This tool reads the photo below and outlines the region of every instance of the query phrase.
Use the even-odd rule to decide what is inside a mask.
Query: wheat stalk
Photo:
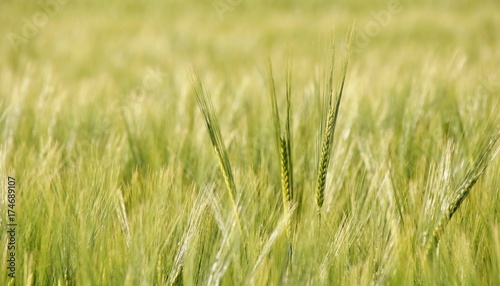
[[[195,93],[197,102],[207,128],[214,151],[218,160],[219,167],[222,173],[227,190],[234,208],[240,233],[243,237],[243,229],[241,221],[241,217],[238,209],[237,194],[235,182],[227,150],[223,141],[218,121],[210,97],[204,87],[198,72],[195,68],[194,70],[195,76],[194,83],[195,81]]]
[[[432,255],[434,249],[443,233],[446,226],[464,201],[479,178],[494,159],[500,150],[500,144],[495,148],[496,143],[500,138],[500,125],[496,134],[492,138],[476,162],[474,168],[468,172],[460,186],[457,188],[455,197],[442,215],[429,240],[428,241],[426,249],[426,256],[428,257]]]
[[[330,160],[334,134],[340,105],[343,93],[347,71],[350,47],[352,42],[354,28],[352,28],[349,37],[349,42],[347,54],[343,65],[341,77],[342,77],[336,96],[334,94],[333,85],[334,87],[333,78],[335,51],[335,45],[332,43],[332,55],[328,86],[329,96],[329,103],[324,132],[323,134],[321,151],[317,173],[317,178],[316,201],[318,208],[318,216],[321,217],[321,211],[324,201],[324,196],[326,184],[326,179]]]
[[[274,80],[271,61],[268,62],[269,83],[269,93],[271,98],[271,102],[273,115],[273,119],[275,130],[275,137],[279,158],[281,170],[281,186],[284,212],[285,216],[289,214],[293,201],[293,170],[291,146],[291,129],[290,125],[291,101],[291,68],[287,67],[286,91],[287,109],[285,127],[283,131],[281,125],[277,102],[276,90]],[[292,222],[287,222],[287,234],[289,241],[289,258],[290,262],[293,253],[291,241],[292,241]]]
[[[288,72],[287,77],[286,98],[287,96],[287,114],[285,126],[285,130],[282,131],[277,103],[277,99],[276,92],[272,70],[272,63],[269,61],[268,69],[269,73],[269,81],[270,87],[269,91],[271,100],[273,115],[273,120],[275,127],[275,138],[280,162],[283,203],[285,211],[288,210],[293,200],[293,169],[291,151],[291,141],[290,120],[291,98],[291,72]]]

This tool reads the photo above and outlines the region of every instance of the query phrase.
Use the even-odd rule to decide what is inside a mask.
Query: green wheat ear
[[[426,247],[426,258],[431,256],[443,233],[446,226],[464,201],[479,178],[494,159],[500,150],[500,145],[495,146],[500,137],[500,126],[497,126],[498,131],[492,138],[477,160],[473,169],[467,173],[461,185],[457,188],[455,197],[442,215],[429,240]]]
[[[354,29],[352,27],[348,37],[348,50],[344,62],[341,75],[342,78],[337,93],[335,94],[333,86],[334,86],[333,79],[335,52],[335,43],[332,44],[331,64],[327,89],[329,93],[329,103],[324,131],[322,138],[322,142],[317,175],[316,201],[318,208],[318,214],[320,214],[324,201],[324,196],[326,184],[326,179],[328,170],[336,124],[340,105],[343,93],[347,71],[350,48],[352,44],[352,40],[354,35]]]
[[[271,104],[272,106],[276,145],[278,151],[281,169],[282,194],[285,211],[289,209],[292,204],[293,198],[293,168],[291,150],[291,132],[290,124],[291,102],[291,71],[288,69],[287,76],[286,90],[287,108],[287,113],[284,131],[282,129],[277,103],[277,99],[271,62],[269,61],[268,67],[269,77],[269,91],[271,99]]]
[[[214,151],[219,163],[219,167],[222,173],[227,190],[234,208],[235,213],[240,233],[240,235],[243,235],[243,230],[240,213],[239,213],[236,187],[232,170],[227,150],[223,141],[218,121],[210,97],[205,88],[202,82],[198,71],[194,68],[195,80],[194,78],[195,93],[198,106],[203,116],[204,121],[207,128]]]
[[[274,80],[271,61],[269,60],[268,66],[269,80],[269,92],[271,100],[274,126],[276,147],[278,151],[281,170],[281,185],[284,213],[285,216],[289,215],[293,204],[293,179],[292,148],[291,129],[290,125],[291,103],[291,68],[287,67],[286,92],[287,110],[286,117],[285,126],[283,131],[281,125],[277,102],[276,90]],[[287,225],[287,234],[289,241],[289,259],[291,259],[292,253],[292,229],[293,221],[289,221]]]

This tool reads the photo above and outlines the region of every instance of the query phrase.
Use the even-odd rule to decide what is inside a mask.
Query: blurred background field
[[[27,63],[34,61],[40,66],[48,67],[70,79],[93,78],[99,75],[110,77],[110,81],[118,88],[125,89],[136,81],[140,81],[142,73],[147,67],[159,65],[161,69],[173,73],[184,72],[193,62],[202,68],[215,67],[212,72],[236,75],[254,70],[267,56],[277,60],[285,55],[288,48],[292,48],[296,63],[316,63],[324,58],[323,50],[334,25],[339,35],[355,20],[360,31],[365,31],[365,26],[376,19],[372,14],[388,10],[392,1],[337,1],[331,4],[324,1],[310,1],[306,3],[295,1],[159,1],[127,2],[69,1],[58,6],[45,25],[41,25],[27,43],[14,49],[6,36],[10,33],[22,34],[24,19],[35,22],[37,13],[47,10],[49,6],[42,1],[3,1],[2,6],[2,34],[5,38],[1,45],[2,65],[10,70],[22,70]],[[450,58],[458,50],[468,57],[471,65],[484,66],[485,73],[498,64],[498,5],[496,1],[482,1],[480,5],[469,1],[396,1],[400,11],[389,20],[369,42],[359,55],[353,57],[354,65],[362,67],[366,65],[383,63],[394,68],[401,65],[401,56],[414,64],[422,62],[426,55],[433,54],[444,60]]]
[[[446,205],[498,127],[500,117],[500,2],[496,1],[280,1],[25,1],[8,0],[0,2],[0,182],[6,187],[8,174],[18,179],[17,285],[143,285],[176,283],[195,284],[315,285],[418,284],[500,284],[500,162],[494,160],[445,231],[436,259],[428,261],[423,258],[424,245]],[[293,61],[293,132],[296,187],[298,191],[293,270],[286,271],[286,235],[279,225],[282,212],[278,162],[274,144],[266,71],[267,58],[272,60],[280,101],[284,102],[286,62]],[[317,235],[314,196],[318,152],[317,143],[321,115],[318,108],[330,60],[331,36],[334,29],[339,64],[345,56],[345,34],[354,22],[356,29],[328,179],[321,233]],[[193,93],[192,66],[196,66],[211,94],[235,175],[246,236],[241,238],[234,231],[231,205]],[[9,283],[3,249],[0,284]],[[1,245],[8,238],[2,221]],[[0,211],[6,213],[4,186]]]

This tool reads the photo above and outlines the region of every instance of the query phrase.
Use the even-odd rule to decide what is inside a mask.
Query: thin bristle
[[[286,98],[287,102],[286,111],[287,111],[285,136],[286,140],[286,152],[288,164],[289,188],[289,200],[294,200],[293,185],[293,167],[292,152],[291,117],[291,91],[292,73],[291,62],[289,68],[288,66],[286,85]]]
[[[274,127],[275,142],[278,153],[280,149],[280,134],[281,130],[279,114],[277,103],[277,100],[276,91],[273,73],[272,68],[272,64],[270,60],[268,62],[269,93],[270,95],[272,111]]]
[[[328,84],[328,89],[327,87],[329,98],[329,106],[333,105],[332,104],[333,97],[334,91],[334,77],[333,79],[335,60],[335,35],[333,30],[332,33],[332,40],[331,59],[331,64],[329,73]]]

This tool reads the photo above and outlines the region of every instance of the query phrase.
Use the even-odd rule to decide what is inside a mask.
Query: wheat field
[[[0,285],[500,285],[500,103],[500,3],[496,1],[367,1],[246,1],[240,0],[186,1],[7,0],[0,3],[0,189]]]

